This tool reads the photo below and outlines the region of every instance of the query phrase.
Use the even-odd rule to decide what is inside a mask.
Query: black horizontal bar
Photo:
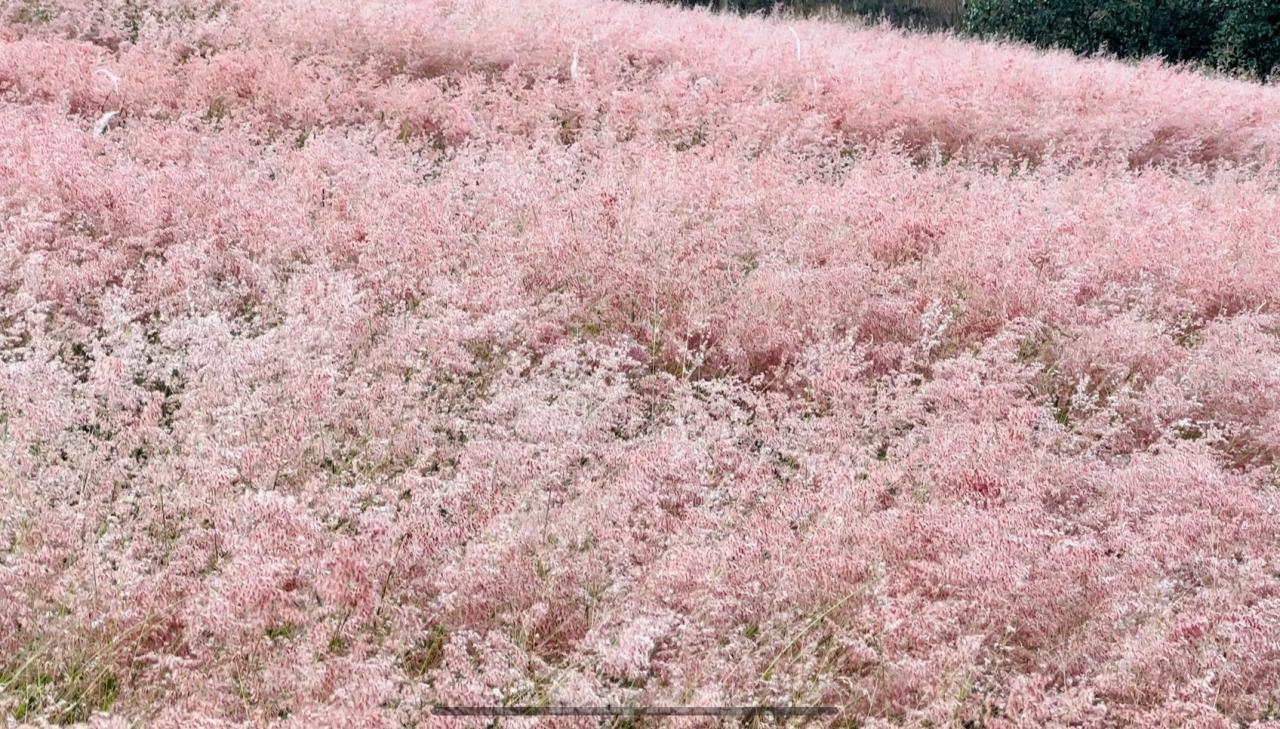
[[[838,713],[838,708],[830,706],[740,706],[718,707],[662,707],[564,706],[438,706],[433,708],[433,715],[450,716],[594,716],[617,717],[668,716],[716,716],[739,717],[770,716],[809,716],[834,715]]]

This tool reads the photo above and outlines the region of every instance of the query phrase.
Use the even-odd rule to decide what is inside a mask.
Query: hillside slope
[[[815,22],[737,18],[605,0],[425,0],[418,2],[7,0],[0,11],[0,579],[0,707],[18,721],[384,726],[443,725],[432,704],[835,704],[838,726],[1224,726],[1272,719],[1280,706],[1280,317],[1280,88],[955,39]]]

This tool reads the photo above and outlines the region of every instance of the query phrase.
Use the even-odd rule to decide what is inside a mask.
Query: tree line
[[[745,13],[785,11],[802,15],[835,12],[884,19],[901,26],[933,29],[946,28],[981,37],[1015,39],[1046,48],[1065,48],[1081,54],[1105,53],[1124,58],[1160,56],[1172,62],[1196,64],[1263,80],[1276,77],[1280,60],[1280,0],[676,0],[676,4]]]

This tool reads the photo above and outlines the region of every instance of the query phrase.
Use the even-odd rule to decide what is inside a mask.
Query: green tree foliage
[[[1238,0],[1219,26],[1214,38],[1213,60],[1224,68],[1238,69],[1254,76],[1276,78],[1280,59],[1280,0]]]
[[[1062,47],[1081,53],[1107,52],[1123,58],[1159,55],[1173,62],[1196,62],[1261,78],[1269,77],[1280,62],[1280,0],[969,0],[964,24],[965,30],[979,35],[1009,37],[1045,47]]]
[[[770,13],[778,9],[801,15],[832,11],[886,20],[901,26],[921,28],[954,28],[985,37],[1007,37],[1045,47],[1065,48],[1081,54],[1107,53],[1126,58],[1158,55],[1172,62],[1200,64],[1260,79],[1280,77],[1280,0],[966,0],[740,0],[674,0],[676,4],[745,13]]]

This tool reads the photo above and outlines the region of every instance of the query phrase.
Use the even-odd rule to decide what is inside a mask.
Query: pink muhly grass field
[[[828,22],[732,17],[601,0],[0,0],[0,713],[18,723],[172,726],[483,726],[489,722],[430,717],[433,705],[834,705],[837,727],[1239,726],[1280,716],[1280,90],[1146,63],[1129,64]],[[595,726],[594,720],[524,719],[503,725]]]

